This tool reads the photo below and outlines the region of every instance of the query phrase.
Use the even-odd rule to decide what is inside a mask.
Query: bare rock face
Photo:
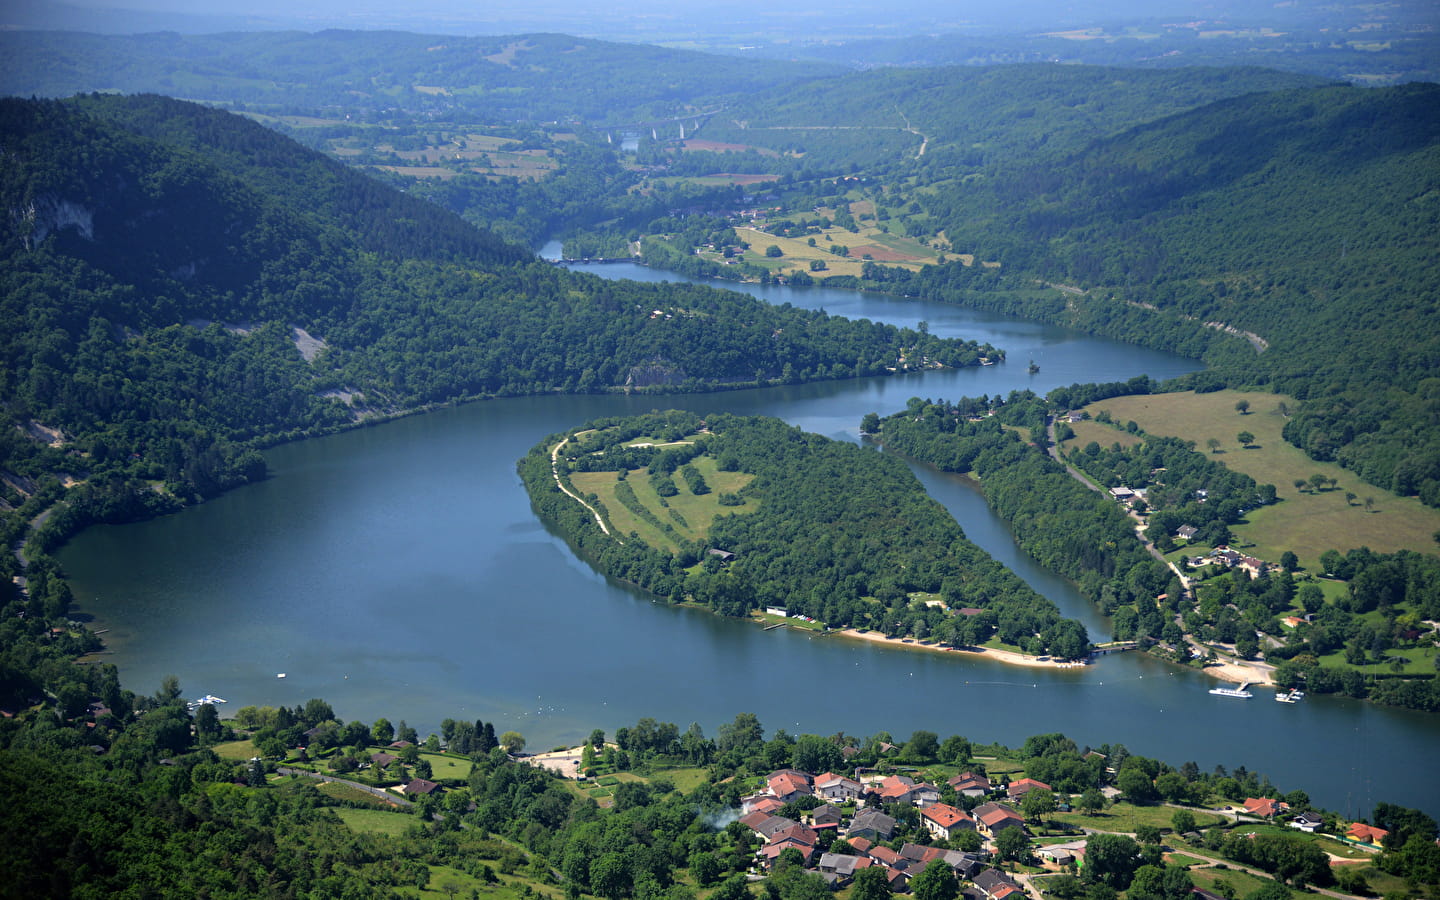
[[[93,211],[73,202],[49,195],[35,199],[22,209],[11,209],[11,217],[22,225],[28,225],[28,233],[24,238],[26,249],[32,249],[52,233],[68,227],[74,228],[82,237],[94,241]]]
[[[645,363],[634,366],[630,369],[625,382],[625,387],[646,387],[660,385],[674,385],[682,383],[688,377],[683,368],[665,359],[653,359]]]

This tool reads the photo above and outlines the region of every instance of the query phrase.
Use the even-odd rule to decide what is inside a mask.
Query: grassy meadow
[[[411,826],[421,824],[418,817],[408,813],[394,812],[376,809],[360,809],[337,807],[332,811],[353,831],[359,833],[381,834],[389,836],[403,835]]]
[[[761,501],[748,497],[744,506],[732,507],[720,506],[719,494],[737,492],[755,477],[747,473],[719,471],[714,459],[703,455],[691,463],[703,476],[711,492],[698,496],[692,493],[684,478],[677,474],[674,479],[679,494],[662,500],[651,485],[645,468],[629,471],[626,479],[640,503],[660,522],[671,526],[669,531],[657,527],[625,506],[617,495],[618,472],[572,473],[571,482],[577,491],[596,494],[605,505],[611,525],[623,536],[634,532],[650,546],[674,552],[683,544],[704,540],[717,516],[753,512]]]
[[[1221,442],[1212,458],[1263,483],[1275,484],[1281,502],[1252,512],[1246,522],[1231,529],[1257,556],[1275,561],[1286,549],[1295,552],[1305,567],[1315,571],[1321,554],[1328,549],[1343,551],[1364,545],[1382,553],[1406,549],[1422,552],[1435,552],[1434,534],[1440,529],[1440,511],[1368,484],[1337,464],[1314,461],[1280,436],[1286,419],[1280,405],[1295,406],[1293,399],[1275,394],[1226,390],[1202,394],[1192,392],[1114,397],[1086,407],[1092,417],[1106,409],[1117,424],[1133,420],[1146,432],[1194,441],[1198,451],[1206,453],[1210,437]],[[1099,423],[1087,422],[1072,427],[1087,440],[1098,440],[1103,446],[1130,437],[1127,433]],[[1293,482],[1318,474],[1338,480],[1335,488],[1297,490]],[[1256,438],[1250,446],[1243,448],[1236,436],[1246,430]],[[1234,407],[1242,399],[1251,404],[1244,416]],[[1107,432],[1115,436],[1109,442],[1093,435]],[[1347,492],[1357,497],[1347,502]]]

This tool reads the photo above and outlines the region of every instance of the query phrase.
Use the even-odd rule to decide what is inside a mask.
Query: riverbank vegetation
[[[697,602],[723,615],[742,616],[776,606],[836,628],[864,628],[967,646],[997,639],[1007,647],[1069,659],[1087,656],[1089,639],[1080,623],[1060,618],[1057,608],[969,541],[953,518],[931,498],[901,460],[801,431],[772,419],[672,412],[631,418],[598,420],[539,443],[519,465],[533,504],[579,551],[607,574],[632,582],[672,602]],[[614,513],[599,489],[624,508]],[[711,495],[706,473],[715,473],[716,491]],[[644,524],[628,531],[619,523]]]
[[[1136,641],[1182,664],[1202,665],[1217,652],[1246,659],[1263,654],[1280,686],[1353,696],[1423,710],[1440,710],[1433,621],[1440,615],[1440,594],[1435,589],[1440,559],[1408,551],[1384,555],[1362,547],[1344,554],[1328,549],[1313,571],[1303,571],[1293,553],[1271,563],[1213,564],[1207,559],[1194,571],[1188,561],[1231,540],[1230,530],[1256,509],[1284,502],[1273,485],[1260,485],[1178,438],[1156,438],[1127,427],[1142,442],[1103,450],[1095,440],[1065,457],[1105,488],[1143,490],[1144,500],[1122,503],[1068,474],[1063,464],[1047,455],[1046,423],[1078,396],[1143,392],[1144,382],[1056,391],[1066,403],[1056,408],[1027,391],[1000,401],[965,398],[953,402],[912,399],[906,410],[884,417],[867,417],[861,426],[892,449],[950,471],[976,475],[988,502],[1012,527],[1022,548],[1041,563],[1070,579],[1113,620],[1116,639]],[[1187,552],[1171,564],[1152,554],[1138,532],[1162,549],[1174,549],[1181,527],[1189,529]]]

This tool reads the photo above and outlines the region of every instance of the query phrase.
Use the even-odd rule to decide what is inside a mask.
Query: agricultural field
[[[210,748],[217,756],[223,760],[241,761],[248,760],[258,755],[258,751],[249,739],[216,744]]]
[[[638,501],[665,529],[627,507],[617,494],[619,480],[616,472],[573,473],[570,480],[577,491],[596,494],[605,505],[611,525],[622,534],[636,533],[651,546],[674,552],[683,544],[704,540],[714,519],[720,515],[744,514],[758,508],[759,500],[748,497],[745,506],[725,507],[718,502],[721,494],[737,492],[753,479],[752,475],[739,472],[721,472],[712,458],[703,455],[692,462],[710,489],[708,494],[695,495],[682,477],[675,477],[678,495],[663,499],[656,493],[645,470],[637,469],[628,472],[625,483],[629,485]]]
[[[1169,830],[1175,809],[1165,805],[1149,806],[1139,806],[1124,802],[1118,802],[1094,816],[1077,811],[1068,813],[1062,812],[1051,814],[1049,818],[1075,826],[1100,830],[1133,833],[1137,825],[1147,825]],[[1198,827],[1202,828],[1225,821],[1223,817],[1198,810],[1192,810]]]
[[[1175,436],[1194,442],[1199,451],[1207,453],[1207,441],[1212,438],[1220,442],[1213,457],[1228,467],[1252,476],[1259,484],[1274,484],[1281,502],[1255,511],[1232,530],[1255,556],[1276,561],[1286,549],[1295,552],[1305,567],[1316,571],[1320,555],[1328,549],[1343,551],[1362,546],[1388,553],[1403,549],[1432,553],[1435,548],[1434,534],[1440,529],[1440,511],[1368,484],[1337,464],[1314,461],[1280,436],[1287,415],[1281,409],[1295,403],[1283,395],[1227,390],[1202,394],[1187,392],[1117,397],[1097,402],[1086,408],[1092,417],[1106,409],[1118,424],[1133,420],[1148,434]],[[1319,475],[1337,480],[1334,487],[1296,489],[1295,482]],[[1242,446],[1236,436],[1244,430],[1255,436],[1250,446]],[[1249,403],[1248,413],[1242,415],[1235,407],[1242,400]]]

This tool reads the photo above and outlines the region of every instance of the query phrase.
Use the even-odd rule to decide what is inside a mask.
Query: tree
[[[1249,447],[1254,441],[1254,435],[1250,432],[1246,431],[1242,431],[1237,434],[1237,440],[1244,447]]]
[[[374,722],[371,729],[371,733],[374,743],[381,745],[385,745],[394,741],[394,728],[387,718],[380,718]]]
[[[707,886],[714,882],[721,874],[722,868],[719,862],[712,853],[705,851],[698,851],[691,854],[689,861],[689,867],[691,874],[699,885]]]
[[[1348,506],[1353,506],[1357,496],[1354,492],[1347,491],[1345,495],[1345,499]]]
[[[1375,504],[1375,500],[1373,496],[1366,496],[1363,501],[1364,508],[1368,512],[1372,511]]]
[[[996,850],[1002,860],[1023,861],[1029,854],[1029,839],[1021,826],[1011,826],[1001,830],[994,838]]]
[[[1279,881],[1267,883],[1247,896],[1244,900],[1290,900],[1292,891]]]
[[[523,736],[519,733],[515,731],[505,731],[498,739],[499,746],[503,748],[508,754],[514,755],[523,752],[526,742]]]
[[[939,742],[938,735],[933,732],[921,730],[915,730],[904,748],[904,756],[908,761],[920,763],[933,762],[937,757],[939,750]]]
[[[1146,865],[1138,869],[1127,892],[1127,897],[1131,900],[1189,900],[1193,895],[1193,881],[1185,870],[1179,867]]]
[[[178,677],[172,674],[163,677],[160,685],[155,694],[156,705],[163,706],[179,700],[181,696],[181,689]]]
[[[1211,437],[1206,440],[1206,444],[1212,454],[1217,452],[1222,443],[1218,438]]]
[[[1250,407],[1250,402],[1244,398],[1235,402],[1234,409],[1242,415],[1247,414]]]
[[[959,891],[953,868],[942,859],[935,859],[921,872],[910,881],[909,887],[916,900],[954,900],[958,895]]]
[[[1129,886],[1131,880],[1140,863],[1139,845],[1129,837],[1117,834],[1101,833],[1093,835],[1087,840],[1085,874],[1087,879],[1103,883],[1117,890],[1122,890]]]
[[[1299,567],[1299,562],[1298,557],[1293,551],[1287,550],[1282,553],[1280,560],[1280,565],[1284,571],[1294,573]]]
[[[889,889],[885,869],[880,866],[872,866],[861,870],[855,874],[851,891],[851,900],[889,900],[891,895]],[[743,879],[743,875],[734,876]]]
[[[218,739],[222,731],[217,712],[213,704],[203,703],[197,708],[194,719],[194,726],[197,737],[204,743],[210,743]]]
[[[1328,477],[1321,473],[1315,473],[1310,477],[1309,482],[1315,492],[1319,492],[1328,482]]]
[[[972,746],[970,741],[963,736],[951,735],[942,742],[939,753],[940,761],[950,765],[963,765],[971,760]]]
[[[868,434],[875,434],[879,432],[880,426],[880,420],[878,414],[874,412],[869,412],[862,419],[860,428],[863,433]]]
[[[1162,837],[1161,830],[1154,825],[1140,824],[1135,827],[1135,836],[1138,842],[1145,844],[1157,845],[1161,843]]]
[[[1142,770],[1138,768],[1123,768],[1119,773],[1116,780],[1116,785],[1130,802],[1141,804],[1152,802],[1158,797],[1158,793],[1149,776]]]
[[[1175,833],[1182,835],[1196,830],[1196,820],[1193,814],[1188,810],[1180,809],[1182,810],[1176,810],[1171,819],[1171,824]]]
[[[1036,821],[1041,821],[1049,814],[1055,812],[1057,804],[1053,792],[1042,788],[1034,788],[1024,794],[1021,803],[1022,812],[1027,820]]]
[[[778,245],[768,245],[765,251],[766,256],[770,258],[778,258],[783,256],[783,252]]]
[[[1236,655],[1243,659],[1251,659],[1259,652],[1258,640],[1252,631],[1246,630],[1237,636],[1235,643],[1235,649]]]
[[[596,894],[609,900],[619,900],[628,893],[630,885],[630,874],[623,856],[615,851],[609,851],[595,858],[589,866],[589,879],[591,888]]]
[[[1094,787],[1088,787],[1081,795],[1078,802],[1081,810],[1090,815],[1094,815],[1105,808],[1106,802],[1103,793]]]
[[[711,895],[711,900],[751,900],[752,896],[747,887],[746,876],[742,873],[737,873],[726,879]],[[883,900],[883,898],[873,897],[864,900]],[[881,870],[877,868],[875,873],[883,875]],[[858,886],[860,878],[857,873],[856,882]],[[852,896],[857,896],[852,890]],[[882,887],[884,883],[882,879]]]

